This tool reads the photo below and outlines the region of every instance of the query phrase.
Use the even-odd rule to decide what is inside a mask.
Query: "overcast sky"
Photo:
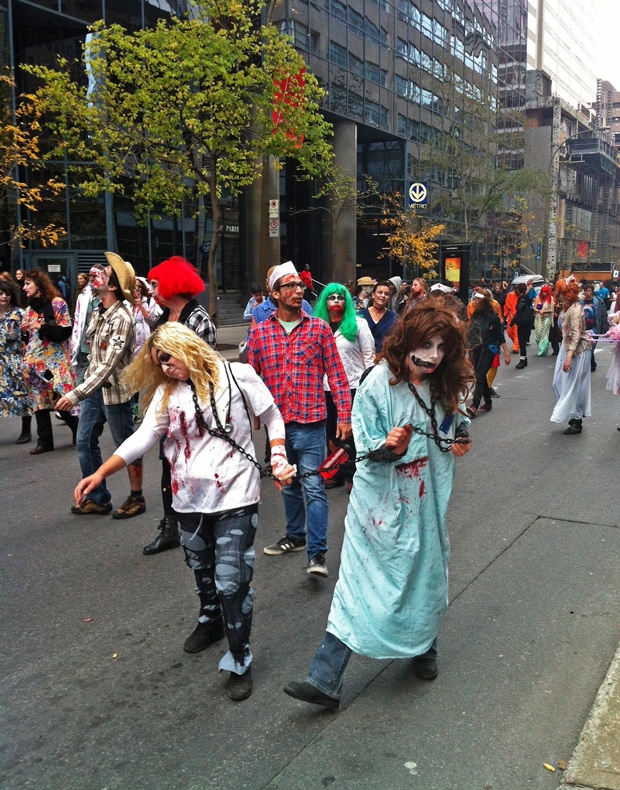
[[[599,55],[599,67],[595,70],[596,76],[610,81],[619,92],[620,90],[620,0],[594,0],[595,14],[595,42]]]

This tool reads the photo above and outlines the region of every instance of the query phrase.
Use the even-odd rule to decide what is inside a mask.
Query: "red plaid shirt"
[[[288,335],[274,313],[266,320],[255,327],[250,334],[248,361],[263,378],[272,394],[285,422],[312,423],[326,419],[325,393],[323,387],[323,376],[327,375],[331,390],[338,412],[338,422],[351,423],[351,395],[345,372],[331,331],[327,323],[320,319],[311,317],[302,311],[301,323]]]

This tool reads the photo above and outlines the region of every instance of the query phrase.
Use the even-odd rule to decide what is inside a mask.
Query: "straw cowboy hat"
[[[130,263],[125,261],[118,255],[112,252],[106,252],[105,255],[108,263],[116,274],[124,297],[124,298],[132,302],[136,278],[134,269]]]

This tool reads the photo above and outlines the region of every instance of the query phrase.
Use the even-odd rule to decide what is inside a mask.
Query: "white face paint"
[[[326,302],[330,314],[335,314],[338,316],[342,315],[345,305],[345,298],[340,294],[333,294],[328,296]]]
[[[412,371],[417,374],[427,374],[431,373],[439,366],[445,355],[444,340],[440,335],[435,335],[421,344],[421,346],[409,354],[409,358]]]
[[[93,266],[89,273],[89,280],[93,290],[100,292],[106,289],[108,284],[109,276],[107,269],[99,269]]]

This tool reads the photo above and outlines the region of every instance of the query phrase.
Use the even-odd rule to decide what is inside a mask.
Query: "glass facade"
[[[381,190],[406,194],[409,183],[422,180],[430,188],[429,215],[449,225],[452,237],[463,235],[449,196],[454,186],[454,173],[447,171],[446,156],[438,153],[443,137],[457,134],[463,127],[463,116],[483,110],[486,120],[478,124],[478,136],[485,125],[489,142],[483,148],[496,163],[515,169],[523,165],[523,120],[527,42],[527,0],[333,0],[288,0],[277,5],[275,18],[283,32],[288,33],[328,93],[323,106],[330,120],[349,119],[358,125],[358,184],[363,187],[363,176],[371,175]],[[375,272],[383,267],[391,275],[390,262],[376,261],[382,247],[377,222],[370,213],[358,224],[358,269]],[[492,260],[500,246],[493,235],[502,230],[498,223],[491,221],[475,237],[474,263],[481,267]],[[471,130],[469,140],[463,138],[463,146],[473,146]]]
[[[467,233],[455,199],[458,177],[446,161],[444,140],[460,138],[463,150],[479,145],[481,155],[509,168],[521,167],[527,38],[527,0],[281,0],[275,5],[274,22],[289,36],[327,92],[322,108],[329,120],[357,124],[357,176],[360,189],[370,175],[382,192],[406,194],[412,181],[427,183],[430,196],[427,215],[446,224],[446,238],[460,242]],[[183,254],[201,266],[208,250],[196,248],[197,229],[193,206],[183,206],[180,218],[149,219],[146,228],[137,225],[130,199],[109,196],[89,201],[71,186],[45,213],[67,227],[68,235],[54,251],[24,250],[19,265],[36,265],[39,259],[61,256],[73,273],[89,266],[93,256],[110,247],[119,250],[142,273],[171,253]],[[71,62],[79,59],[88,24],[100,18],[134,29],[153,24],[160,16],[185,10],[181,0],[0,0],[0,20],[7,44],[3,51],[3,62],[14,67],[21,63],[53,64],[59,54]],[[330,274],[323,251],[328,233],[325,213],[286,210],[312,206],[312,185],[296,180],[293,166],[287,165],[280,179],[282,256],[310,266],[317,279]],[[246,278],[241,229],[247,226],[246,203],[223,199],[225,206],[217,264],[219,287],[235,291]],[[377,212],[369,209],[358,223],[357,271],[382,275],[398,274],[389,260],[379,259],[382,245]],[[497,259],[503,232],[501,220],[486,216],[471,236],[474,244],[473,266],[482,269]],[[34,88],[31,82],[16,68],[19,92]],[[64,176],[66,162],[57,162],[50,167]],[[483,107],[486,120],[468,122]]]
[[[116,249],[135,266],[137,273],[145,275],[150,267],[173,254],[182,254],[201,265],[205,251],[196,249],[197,220],[193,217],[195,206],[183,206],[180,218],[149,218],[146,227],[137,223],[131,200],[122,196],[101,196],[96,199],[86,199],[72,183],[66,168],[68,162],[51,163],[45,174],[64,180],[68,188],[57,199],[42,206],[37,213],[38,223],[53,223],[66,229],[67,233],[55,248],[39,249],[32,246],[20,252],[19,260],[12,261],[13,267],[61,265],[60,271],[75,280],[78,270],[87,270],[94,261],[101,261],[102,251]],[[70,63],[79,61],[89,24],[103,18],[109,24],[118,23],[131,30],[155,24],[162,16],[183,11],[187,4],[178,0],[9,0],[0,0],[0,40],[2,65],[13,67],[17,83],[15,94],[35,90],[36,81],[18,68],[21,63],[54,66],[57,57],[62,56]],[[225,288],[235,287],[239,274],[238,236],[239,223],[237,207],[228,201],[217,263],[220,284]],[[85,78],[76,65],[73,76],[76,80]],[[2,261],[9,268],[8,258]],[[207,217],[207,231],[211,222]]]
[[[574,107],[587,106],[594,101],[596,94],[596,75],[592,68],[597,63],[595,31],[592,4],[574,0],[529,0],[528,19],[528,68],[541,70],[552,79],[554,92]]]

